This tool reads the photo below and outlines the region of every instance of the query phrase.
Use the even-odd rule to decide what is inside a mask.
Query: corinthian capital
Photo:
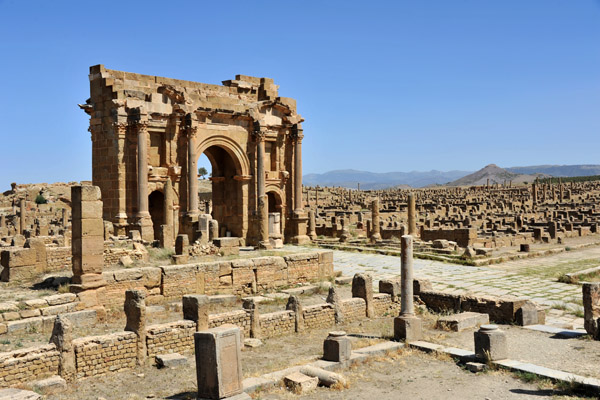
[[[289,135],[290,139],[296,142],[301,142],[304,136],[303,134],[303,130],[298,124],[294,124],[292,127]]]

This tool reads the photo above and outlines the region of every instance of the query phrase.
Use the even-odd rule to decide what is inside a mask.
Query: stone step
[[[158,368],[172,368],[184,365],[186,365],[188,361],[186,357],[178,353],[170,353],[168,354],[161,354],[155,356],[155,360]]]
[[[436,329],[445,329],[457,332],[467,329],[475,328],[481,325],[489,324],[489,315],[480,313],[470,312],[465,312],[461,313],[440,317],[436,324]]]

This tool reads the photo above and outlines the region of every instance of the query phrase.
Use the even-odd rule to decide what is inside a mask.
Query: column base
[[[293,230],[295,234],[290,239],[291,243],[300,245],[310,243],[311,241],[310,237],[307,235],[308,221],[308,217],[307,213],[303,210],[294,210],[292,219],[291,223],[293,224],[294,228]]]
[[[194,243],[197,238],[196,235],[197,235],[199,215],[198,213],[187,213],[183,218],[182,225],[183,223],[183,232],[180,232],[188,235],[190,245]]]
[[[422,339],[422,323],[421,319],[413,315],[400,315],[394,319],[394,336],[395,340],[400,341],[404,341],[408,342],[420,340]]]
[[[154,242],[154,233],[153,224],[150,215],[147,213],[137,216],[138,220],[136,224],[139,229],[142,240],[149,242]]]
[[[270,241],[260,241],[257,247],[260,249],[264,249],[268,250],[273,249],[273,246]]]

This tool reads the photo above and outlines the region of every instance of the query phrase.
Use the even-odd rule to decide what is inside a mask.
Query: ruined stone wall
[[[335,311],[333,305],[326,303],[310,306],[304,307],[303,311],[304,325],[305,329],[309,330],[314,329],[319,329],[329,327],[335,325]]]
[[[131,332],[120,332],[113,334],[75,339],[73,342],[75,352],[77,371],[77,378],[87,377],[105,374],[109,372],[118,372],[136,367],[136,355],[137,337],[135,333]]]
[[[194,321],[182,320],[169,323],[149,326],[147,330],[146,336],[147,352],[149,358],[159,354],[174,353],[184,353],[193,351],[194,347],[194,332],[196,332],[196,325]]]
[[[266,338],[281,336],[295,333],[295,318],[294,311],[284,310],[286,311],[281,311],[260,315],[260,323],[261,337]]]
[[[352,322],[361,320],[366,317],[366,304],[364,299],[360,298],[353,298],[349,299],[343,299],[341,302],[341,306],[343,317],[345,322]]]
[[[47,247],[46,250],[47,257],[46,261],[47,265],[46,272],[53,272],[65,270],[70,270],[72,267],[72,258],[71,247]]]
[[[0,388],[5,387],[15,386],[21,383],[26,383],[36,379],[43,379],[51,376],[58,375],[59,365],[59,353],[53,343],[45,345],[12,351],[10,352],[0,353]]]
[[[448,311],[459,312],[464,312],[469,311],[488,314],[491,320],[500,323],[511,323],[515,321],[517,310],[525,304],[527,300],[523,299],[500,298],[489,296],[480,296],[451,294],[428,290],[422,290],[419,295],[420,299],[431,309],[438,312]]]
[[[245,310],[237,310],[237,311],[215,314],[209,314],[209,328],[214,328],[226,324],[232,324],[238,326],[242,332],[244,337],[250,337],[250,331],[251,323],[250,314]]]
[[[161,288],[162,276],[162,272],[160,268],[154,267],[141,267],[137,268],[120,269],[113,271],[106,271],[102,273],[103,278],[107,283],[104,295],[102,300],[105,307],[118,307],[122,306],[125,296],[125,291],[129,289],[135,289],[142,290],[146,295],[146,301],[150,304],[154,304],[162,300]]]
[[[463,247],[472,246],[477,238],[477,228],[459,228],[457,229],[423,229],[421,236],[422,241],[431,241],[439,239],[442,239],[456,242],[459,246]]]
[[[373,306],[376,317],[389,316],[394,316],[398,314],[399,310],[399,303],[393,302],[391,294],[383,293],[375,293],[373,296]]]
[[[130,256],[133,261],[142,261],[144,258],[144,254],[137,251],[133,249],[123,248],[105,248],[103,255],[104,259],[104,265],[109,266],[114,265],[118,265],[121,257],[126,256]]]

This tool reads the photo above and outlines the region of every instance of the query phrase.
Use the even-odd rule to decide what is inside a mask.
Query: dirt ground
[[[368,363],[342,372],[350,382],[349,388],[339,391],[322,388],[303,398],[312,399],[349,399],[371,397],[375,396],[380,399],[412,398],[417,399],[525,399],[556,398],[575,399],[579,397],[546,381],[541,381],[533,377],[521,377],[508,372],[496,371],[474,374],[467,371],[447,356],[428,355],[417,350],[403,350],[398,354],[378,358]],[[122,373],[89,378],[71,384],[67,392],[48,397],[52,400],[79,399],[85,400],[109,399],[144,399],[149,398],[194,399],[196,387],[194,354],[187,354],[189,365],[173,369],[158,369],[151,365]],[[600,354],[596,342],[585,339],[557,339],[548,334],[530,331],[519,327],[501,326],[508,334],[509,354],[512,358],[588,376],[598,376],[597,367]],[[259,348],[245,348],[242,352],[242,366],[245,378],[252,377],[317,360],[322,354],[322,344],[330,328],[265,340]],[[393,331],[393,319],[388,317],[334,327],[352,334],[353,349],[374,344],[384,339],[371,339],[357,336],[391,336]],[[424,314],[426,340],[473,350],[473,330],[456,333],[430,329],[438,316],[434,314]],[[253,394],[256,399],[297,398],[283,389],[276,389]]]

